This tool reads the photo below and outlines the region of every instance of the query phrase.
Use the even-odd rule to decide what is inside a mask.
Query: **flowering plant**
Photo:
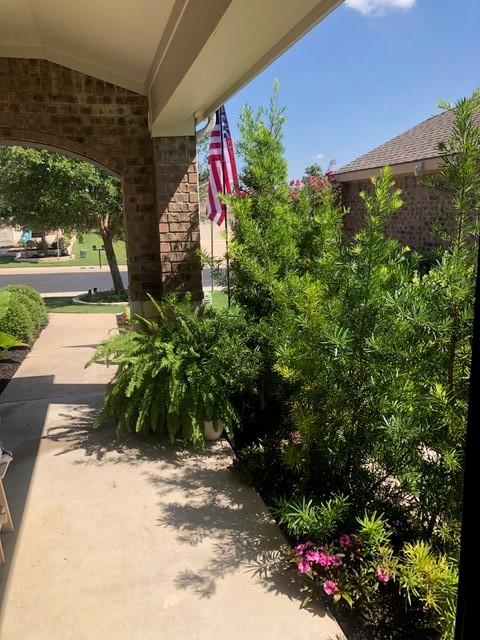
[[[307,542],[297,545],[294,549],[294,554],[297,570],[312,580],[313,586],[305,588],[309,593],[307,601],[311,600],[312,591],[319,587],[324,594],[332,598],[334,603],[338,603],[342,599],[352,607],[355,602],[360,606],[370,604],[380,589],[395,577],[395,565],[392,548],[389,544],[378,546],[374,546],[357,535],[353,534],[343,534],[337,539],[327,544],[317,545],[311,542]]]
[[[316,591],[338,603],[342,600],[355,607],[372,622],[382,605],[382,598],[390,591],[405,599],[406,604],[424,612],[433,628],[439,631],[441,640],[452,640],[455,618],[456,589],[458,574],[455,565],[444,556],[435,554],[426,542],[405,543],[396,554],[390,540],[390,530],[383,516],[374,513],[357,519],[359,526],[358,533],[343,534],[328,543],[318,544],[309,541],[297,545],[293,550],[293,557],[297,570],[308,577],[312,582],[303,589],[308,593],[303,604],[311,601]],[[397,589],[393,592],[391,588],[394,583]]]

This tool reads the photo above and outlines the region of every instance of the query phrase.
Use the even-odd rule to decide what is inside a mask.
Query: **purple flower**
[[[323,584],[323,589],[326,595],[330,596],[334,594],[338,591],[338,584],[334,581],[330,580],[326,580]]]
[[[376,570],[376,574],[378,581],[382,583],[386,583],[390,581],[390,576],[389,572],[385,569],[378,567]]]

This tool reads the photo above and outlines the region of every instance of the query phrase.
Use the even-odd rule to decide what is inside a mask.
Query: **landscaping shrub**
[[[357,514],[370,511],[385,512],[391,532],[390,552],[395,560],[398,592],[414,595],[433,614],[434,626],[450,639],[452,632],[462,497],[464,435],[467,413],[480,189],[480,129],[474,125],[473,114],[480,109],[479,93],[450,107],[456,117],[449,139],[441,145],[442,169],[433,186],[449,192],[453,205],[453,233],[441,232],[441,247],[428,262],[384,234],[385,222],[402,207],[401,195],[387,167],[371,183],[370,188],[361,194],[365,207],[364,227],[348,242],[342,232],[344,209],[340,206],[334,176],[311,166],[304,177],[287,185],[282,143],[283,114],[274,100],[269,110],[244,110],[240,126],[242,137],[239,146],[245,162],[238,193],[228,199],[234,222],[230,246],[232,299],[258,328],[263,375],[258,385],[263,402],[262,412],[282,416],[237,455],[247,477],[259,487],[291,538],[309,536],[322,545],[329,528],[321,529],[320,505],[325,506],[341,494],[350,506],[331,520],[331,527],[353,528]],[[408,574],[406,568],[411,557],[432,568],[428,578]],[[434,603],[432,576],[438,576],[440,600]],[[383,602],[372,599],[371,605],[380,616]],[[381,593],[377,577],[374,588]],[[268,392],[261,390],[266,379]]]
[[[120,293],[118,293],[113,290],[108,290],[106,291],[94,291],[90,293],[86,293],[79,296],[81,300],[84,300],[88,302],[100,302],[109,303],[124,302],[128,302],[128,293],[127,291]]]
[[[47,308],[43,299],[38,291],[26,285],[8,285],[4,288],[9,291],[23,303],[28,309],[37,331],[47,323],[48,315]]]
[[[26,344],[13,335],[2,330],[0,330],[0,351],[4,351],[14,347],[27,346]],[[11,293],[4,289],[0,289],[0,323],[7,314],[10,305]]]
[[[389,637],[404,637],[383,609],[387,600],[403,611],[406,601],[415,625],[428,624],[449,640],[453,633],[462,493],[464,439],[468,397],[480,187],[480,131],[473,123],[473,114],[480,109],[480,93],[453,106],[455,121],[450,137],[441,147],[443,165],[435,185],[450,192],[453,204],[453,235],[442,235],[442,249],[428,263],[384,234],[385,223],[403,204],[389,168],[382,169],[362,195],[366,215],[362,230],[347,242],[343,233],[343,210],[333,174],[313,165],[302,179],[288,183],[282,143],[283,112],[274,98],[268,110],[242,111],[240,149],[245,163],[238,192],[227,199],[235,220],[230,244],[232,309],[194,308],[189,300],[171,298],[157,305],[158,321],[137,318],[132,328],[102,344],[94,356],[118,365],[101,418],[115,417],[119,432],[156,433],[198,444],[202,443],[204,420],[223,420],[230,434],[235,427],[244,426],[236,465],[259,489],[296,548],[295,562],[322,594],[356,607],[377,626],[389,625]]]
[[[238,310],[219,310],[205,306],[196,308],[188,297],[183,302],[169,296],[163,303],[154,303],[159,316],[158,320],[149,320],[139,317],[134,318],[134,328],[123,331],[108,340],[97,349],[94,360],[102,359],[119,366],[114,378],[108,386],[105,406],[99,422],[110,416],[116,419],[118,434],[129,430],[144,435],[155,433],[199,446],[204,442],[204,421],[223,422],[229,436],[239,422],[232,399],[235,394],[253,391],[253,384],[258,373],[258,357],[252,338],[252,331]]]
[[[28,308],[20,299],[11,295],[7,312],[0,320],[0,331],[10,334],[19,340],[26,343],[31,344],[36,333],[35,325]]]

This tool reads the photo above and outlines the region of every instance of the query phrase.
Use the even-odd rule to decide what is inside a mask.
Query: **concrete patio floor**
[[[257,493],[230,472],[231,450],[226,442],[217,443],[201,454],[193,454],[178,447],[115,441],[112,428],[92,430],[92,420],[101,405],[105,386],[113,371],[98,363],[85,371],[84,364],[114,324],[114,316],[102,314],[50,314],[50,322],[0,399],[0,437],[15,453],[5,484],[16,531],[2,536],[7,563],[0,570],[0,594],[3,598],[0,623],[1,640],[164,640],[268,639],[293,640],[345,640],[342,632],[330,614],[319,607],[313,610],[300,609],[298,578],[279,570],[278,551],[284,541]]]

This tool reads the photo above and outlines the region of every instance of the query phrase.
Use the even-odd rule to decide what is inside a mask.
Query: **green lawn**
[[[72,297],[46,297],[44,300],[49,312],[58,313],[108,313],[113,314],[128,311],[128,307],[121,305],[111,305],[107,306],[101,305],[86,305],[72,304]]]
[[[124,311],[128,311],[128,307],[121,305],[111,305],[107,306],[99,305],[84,305],[72,304],[72,297],[45,297],[44,301],[49,311],[55,313],[121,313]],[[213,305],[216,307],[226,307],[228,303],[226,294],[221,291],[213,291]]]
[[[0,256],[0,268],[23,267],[45,267],[96,266],[99,264],[98,251],[93,251],[93,245],[102,246],[102,241],[100,235],[91,233],[78,237],[74,245],[73,250],[74,258],[67,261],[61,261],[29,263],[16,262],[12,256]],[[124,241],[115,241],[114,248],[117,258],[118,264],[123,265],[127,264],[126,257],[126,249]],[[87,258],[79,258],[81,249],[87,251]],[[102,265],[107,265],[106,259],[104,250],[102,253]]]
[[[212,304],[216,307],[227,307],[228,305],[228,299],[226,294],[222,291],[213,291]]]

